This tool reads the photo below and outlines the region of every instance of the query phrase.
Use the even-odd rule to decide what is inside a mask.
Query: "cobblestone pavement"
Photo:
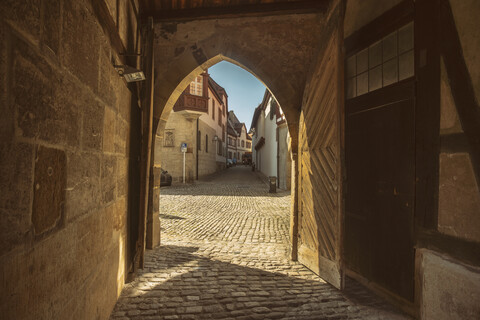
[[[288,234],[290,195],[287,191],[269,194],[267,185],[248,167],[239,166],[229,169],[206,180],[190,185],[178,185],[161,189],[160,199],[162,234],[162,247],[147,252],[145,266],[134,282],[126,285],[111,317],[115,320],[134,319],[346,319],[410,319],[396,311],[352,280],[347,279],[347,289],[341,292],[332,287],[303,266],[288,259]]]

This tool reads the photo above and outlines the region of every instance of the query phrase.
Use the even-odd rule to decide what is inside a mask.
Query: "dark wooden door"
[[[409,80],[390,87],[347,101],[346,108],[346,171],[347,175],[345,229],[345,257],[347,267],[355,273],[368,280],[409,301],[413,301],[414,283],[413,219],[414,211],[415,173],[414,80]]]

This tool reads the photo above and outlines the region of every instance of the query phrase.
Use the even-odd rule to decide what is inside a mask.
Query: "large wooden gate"
[[[311,82],[312,92],[308,99],[309,103],[303,108],[300,121],[298,170],[298,260],[328,282],[338,288],[343,288],[343,272],[341,254],[342,230],[341,188],[340,133],[339,69],[338,58],[338,38],[334,31],[331,37]]]

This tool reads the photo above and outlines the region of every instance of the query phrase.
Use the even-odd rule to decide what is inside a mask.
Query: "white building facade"
[[[252,141],[252,160],[256,169],[266,176],[273,176],[277,177],[277,187],[284,189],[290,189],[291,175],[291,161],[290,138],[285,118],[280,107],[268,90],[266,90],[263,101],[256,109],[252,121],[251,130],[253,134]]]

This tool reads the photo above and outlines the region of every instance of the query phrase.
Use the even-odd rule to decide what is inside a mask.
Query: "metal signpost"
[[[185,185],[185,172],[186,164],[185,155],[187,151],[187,143],[182,143],[181,146],[181,151],[183,154],[183,182]]]

